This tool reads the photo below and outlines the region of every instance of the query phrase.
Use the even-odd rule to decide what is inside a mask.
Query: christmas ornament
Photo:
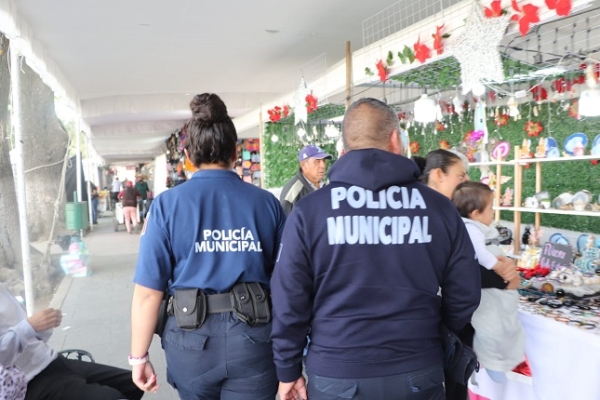
[[[508,115],[504,113],[500,113],[495,117],[494,122],[496,126],[506,126],[508,123],[509,115]]]
[[[529,32],[530,25],[540,22],[539,14],[539,7],[536,6],[530,3],[527,3],[520,8],[516,0],[511,0],[513,10],[517,12],[511,17],[511,21],[518,22],[519,28],[520,33],[524,36]]]
[[[539,137],[539,135],[544,129],[542,125],[539,121],[533,122],[535,121],[528,121],[525,126],[524,131],[528,133],[526,134],[530,137]]]
[[[420,146],[418,142],[414,141],[410,143],[409,147],[412,154],[416,154],[419,152],[420,148]]]
[[[309,94],[305,97],[306,104],[306,108],[308,113],[312,113],[318,109],[317,102],[317,98],[312,95],[312,94],[313,93]]]
[[[387,79],[387,69],[383,64],[383,60],[379,60],[376,65],[378,72],[379,77],[382,82],[385,82]]]
[[[486,7],[484,10],[486,18],[492,18],[499,17],[505,14],[505,11],[502,9],[501,4],[501,0],[495,0],[491,2],[490,7]]]
[[[446,140],[441,140],[439,143],[439,148],[442,149],[449,150],[451,147],[448,141]]]
[[[440,26],[436,26],[436,34],[432,35],[434,39],[434,43],[433,47],[436,51],[436,54],[439,55],[443,54],[444,48],[444,46],[441,39],[448,38],[450,34],[441,34],[441,30],[444,28],[444,24]]]
[[[418,40],[414,45],[415,55],[415,59],[419,61],[422,64],[426,62],[427,60],[431,58],[431,52],[430,48],[426,45],[420,42],[420,36]]]
[[[501,16],[493,18],[486,18],[480,5],[475,3],[472,11],[467,18],[463,31],[450,43],[449,50],[460,63],[461,69],[462,93],[467,94],[475,85],[483,80],[500,81],[504,80],[503,64],[498,50],[498,46],[503,38],[509,21],[507,16]]]
[[[571,0],[545,0],[546,5],[547,5],[550,10],[556,10],[557,15],[560,16],[567,16],[570,14],[572,7]]]
[[[544,87],[537,85],[532,88],[531,87],[531,92],[533,95],[534,99],[536,102],[540,102],[548,99],[548,93],[547,91]]]
[[[305,80],[302,78],[299,86],[294,95],[293,101],[295,114],[295,125],[298,125],[300,122],[307,123],[307,114],[308,114],[306,106],[306,96],[310,94],[310,92],[307,87]]]

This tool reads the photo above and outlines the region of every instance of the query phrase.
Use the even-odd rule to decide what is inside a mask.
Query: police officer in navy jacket
[[[136,284],[132,306],[132,342],[130,362],[133,366],[133,381],[144,391],[157,391],[156,377],[148,353],[165,288],[174,298],[162,336],[167,365],[167,381],[177,389],[181,399],[272,400],[276,395],[277,383],[270,339],[271,322],[245,324],[235,311],[218,311],[231,308],[230,297],[232,290],[241,283],[268,290],[285,221],[285,214],[277,199],[269,192],[242,181],[232,169],[236,159],[237,135],[224,103],[216,94],[200,94],[193,99],[191,105],[193,117],[187,124],[186,155],[199,170],[186,182],[157,196],[151,205],[142,234],[134,280]],[[186,318],[200,316],[201,302],[208,308],[195,322],[179,320],[178,312]],[[178,293],[190,293],[194,293],[191,305],[189,297],[181,297],[189,304],[180,307]],[[215,308],[214,299],[222,301]]]
[[[343,126],[343,139],[346,152],[330,169],[330,184],[300,200],[289,215],[282,239],[282,246],[271,282],[274,319],[272,336],[277,374],[280,381],[279,394],[282,400],[301,398],[313,400],[334,399],[444,399],[443,357],[439,329],[441,321],[456,332],[468,323],[480,300],[479,268],[469,236],[454,206],[447,198],[418,182],[419,170],[412,161],[400,155],[403,151],[397,115],[389,106],[375,99],[360,99],[346,111]],[[307,388],[302,375],[302,351],[309,331],[311,340],[306,358]]]

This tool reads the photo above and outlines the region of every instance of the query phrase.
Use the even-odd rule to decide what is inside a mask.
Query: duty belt
[[[223,293],[208,295],[206,295],[207,307],[207,313],[213,314],[216,313],[230,312],[234,312],[235,310],[233,306],[233,298],[231,293],[227,292],[228,293]],[[170,296],[168,300],[168,307],[167,309],[168,315],[174,315],[173,302],[173,296]]]

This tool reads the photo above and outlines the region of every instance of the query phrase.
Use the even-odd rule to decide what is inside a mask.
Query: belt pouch
[[[166,323],[168,316],[168,303],[173,299],[169,296],[168,291],[164,291],[163,298],[160,304],[158,314],[157,322],[154,333],[158,335],[158,336],[162,336]]]
[[[177,324],[182,330],[194,330],[203,324],[207,313],[207,304],[205,294],[200,290],[195,288],[193,289],[179,289],[175,290],[174,298],[173,309]]]
[[[271,312],[267,294],[257,281],[251,283],[238,283],[232,287],[231,293],[234,299],[234,308],[236,316],[243,322],[251,326],[268,323],[271,319]]]

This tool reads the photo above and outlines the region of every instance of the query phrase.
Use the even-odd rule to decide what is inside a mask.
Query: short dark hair
[[[428,184],[429,177],[432,170],[439,168],[446,174],[448,173],[448,169],[457,163],[462,163],[463,162],[461,158],[453,152],[442,149],[438,149],[432,151],[428,153],[425,159],[425,166],[422,170],[422,174],[420,178],[421,182]]]
[[[483,211],[492,199],[493,192],[489,186],[480,182],[469,181],[461,183],[457,186],[453,194],[452,200],[458,210],[460,215],[465,218],[469,218],[470,214],[475,211],[483,212]]]
[[[211,93],[204,93],[195,96],[189,105],[192,112],[192,119],[185,125],[186,135],[185,148],[191,161],[197,168],[202,164],[219,164],[227,167],[233,160],[237,145],[237,133],[234,125],[228,114],[226,106],[218,95]]]
[[[355,102],[346,110],[343,121],[342,128],[342,138],[345,150],[352,150],[366,148],[373,148],[386,149],[390,134],[395,130],[400,131],[399,120],[397,114],[392,107],[381,101],[373,98],[361,98]]]

